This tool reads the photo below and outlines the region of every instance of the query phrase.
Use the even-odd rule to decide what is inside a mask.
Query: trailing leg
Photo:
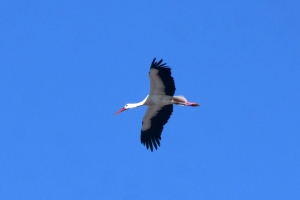
[[[186,102],[186,104],[184,105],[189,106],[196,107],[201,105],[195,102]]]
[[[186,98],[183,96],[175,96],[172,98],[172,102],[175,104],[182,106],[192,106],[194,107],[199,106],[201,105],[195,102],[188,102]]]

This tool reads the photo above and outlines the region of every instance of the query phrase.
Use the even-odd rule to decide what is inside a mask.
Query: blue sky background
[[[0,199],[6,200],[77,199],[208,199],[250,200],[257,199],[299,199],[300,189],[300,0],[278,1],[123,1],[24,1],[2,0],[0,4],[0,185]],[[140,142],[141,121],[147,107],[130,110],[116,116],[112,114],[125,105],[143,100],[149,90],[148,70],[153,57],[162,58],[171,67],[176,83],[176,95],[185,95],[189,101],[198,101],[202,106],[197,108],[175,106],[172,116],[162,134],[161,148],[153,153],[146,149]]]

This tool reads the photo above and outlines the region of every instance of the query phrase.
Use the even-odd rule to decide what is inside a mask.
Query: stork
[[[140,139],[142,144],[146,146],[147,149],[153,150],[153,146],[156,150],[160,146],[161,134],[164,126],[168,121],[173,111],[173,104],[184,106],[194,106],[192,107],[201,106],[197,103],[193,102],[188,102],[184,96],[173,96],[175,92],[175,85],[173,77],[171,75],[171,69],[165,64],[167,63],[162,64],[163,60],[156,62],[156,58],[154,58],[151,64],[149,75],[150,83],[150,94],[146,96],[144,100],[138,103],[130,103],[126,104],[123,108],[116,112],[114,115],[118,114],[126,110],[146,105],[148,106],[146,113],[143,118],[142,123],[141,135]]]

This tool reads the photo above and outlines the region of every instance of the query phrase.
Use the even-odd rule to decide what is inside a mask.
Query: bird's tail
[[[182,106],[192,106],[197,107],[195,106],[199,106],[201,105],[195,102],[188,102],[186,98],[183,96],[175,96],[172,98],[172,102],[175,104]]]
[[[180,105],[185,105],[185,104],[187,101],[187,99],[183,96],[173,96],[172,101],[174,103]]]

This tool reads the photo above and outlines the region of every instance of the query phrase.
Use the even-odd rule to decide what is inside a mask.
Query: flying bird
[[[163,60],[156,62],[156,58],[154,58],[151,64],[149,75],[150,83],[150,94],[146,96],[144,100],[138,103],[130,103],[126,104],[123,108],[116,112],[114,115],[118,114],[126,110],[146,105],[148,106],[146,113],[143,118],[142,124],[141,135],[141,143],[145,145],[147,149],[153,150],[153,146],[156,150],[160,146],[161,134],[164,126],[168,121],[173,111],[173,104],[184,106],[201,106],[197,103],[193,102],[188,102],[184,96],[173,96],[175,92],[175,85],[173,77],[171,75],[171,69],[164,63],[162,64]]]

